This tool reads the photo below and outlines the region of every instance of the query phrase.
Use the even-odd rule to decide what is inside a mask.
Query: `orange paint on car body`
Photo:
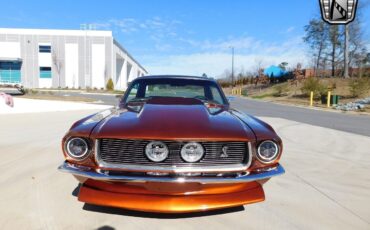
[[[124,190],[117,192],[96,189],[84,184],[80,189],[78,201],[80,201],[96,205],[100,205],[148,212],[171,213],[181,213],[194,212],[234,207],[263,201],[265,198],[263,190],[259,184],[245,190],[242,190],[230,192],[226,185],[219,185],[219,188],[225,192],[220,191],[216,193],[207,194],[207,191],[199,194],[200,195],[180,194],[175,195],[170,192],[168,194],[164,193],[146,194],[132,192],[132,190],[128,190],[126,194]],[[189,186],[190,191],[193,186]],[[179,185],[171,185],[175,187]]]
[[[177,213],[203,211],[238,206],[263,201],[265,197],[262,185],[272,177],[284,173],[283,167],[278,163],[282,153],[282,142],[271,126],[252,116],[244,114],[231,108],[220,88],[220,96],[225,103],[213,105],[194,98],[174,97],[155,97],[129,105],[125,101],[130,94],[128,89],[118,108],[89,116],[76,122],[62,140],[62,147],[66,162],[58,169],[73,174],[81,184],[78,199],[83,202],[98,205],[129,209],[148,212]],[[176,146],[182,146],[188,142],[211,143],[204,155],[210,154],[214,159],[214,166],[204,165],[204,167],[197,166],[197,163],[187,163],[180,157],[171,159],[176,163],[150,162],[145,156],[145,148],[139,144],[152,141],[158,141],[167,142],[171,144],[170,154],[180,154]],[[184,82],[190,82],[207,87],[219,87],[214,80],[201,78],[165,76],[148,76],[134,80],[131,86],[139,82],[152,82],[158,79],[162,82],[172,81],[176,87]],[[75,137],[85,138],[89,150],[85,158],[77,159],[67,153],[66,145],[69,139]],[[257,157],[257,146],[265,140],[274,141],[279,147],[276,157],[269,162],[262,162]],[[237,164],[229,164],[235,160],[237,155],[229,155],[216,143],[230,143],[244,143],[244,153],[243,160]],[[108,164],[101,159],[99,144],[101,140],[108,140],[108,145],[103,149],[108,155],[105,160],[129,160],[130,155],[124,155],[125,151],[133,151],[132,159],[136,164],[112,162]],[[117,142],[130,140],[135,147],[119,147]],[[149,87],[138,89],[136,96],[140,98],[140,93]],[[239,145],[233,151],[241,151]],[[219,164],[223,159],[226,164]]]

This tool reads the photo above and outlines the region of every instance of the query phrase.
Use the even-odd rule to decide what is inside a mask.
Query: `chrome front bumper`
[[[256,181],[261,180],[268,179],[272,177],[280,175],[285,173],[284,168],[280,164],[273,168],[270,168],[269,170],[257,173],[250,174],[237,177],[179,177],[161,176],[137,176],[115,175],[111,175],[95,171],[92,170],[86,167],[80,167],[76,165],[71,164],[65,161],[61,166],[58,167],[58,170],[77,176],[89,179],[105,181],[126,182],[160,182],[177,183],[181,183],[192,182],[205,184],[206,183],[239,183]]]

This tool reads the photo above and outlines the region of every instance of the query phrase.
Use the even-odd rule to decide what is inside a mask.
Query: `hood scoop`
[[[102,123],[94,130],[94,134],[99,138],[136,139],[163,140],[169,140],[173,139],[180,140],[224,140],[243,140],[248,139],[248,133],[246,136],[246,128],[241,121],[232,115],[226,109],[216,115],[212,115],[204,103],[196,99],[183,99],[174,98],[168,99],[154,98],[145,102],[141,102],[142,107],[140,112],[127,111],[122,113],[118,116],[113,116]]]
[[[223,105],[221,105],[210,102],[202,102],[201,100],[194,98],[171,97],[170,97],[152,97],[154,98],[149,98],[146,100],[137,101],[129,102],[127,105],[127,107],[130,111],[139,113],[143,108],[146,105],[176,105],[180,106],[189,105],[203,105],[207,108],[209,113],[212,114],[216,114],[223,111],[222,110],[226,107]]]

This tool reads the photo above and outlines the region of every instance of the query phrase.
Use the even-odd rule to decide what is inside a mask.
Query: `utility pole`
[[[345,43],[344,66],[344,78],[349,78],[349,24],[346,24],[345,27]]]
[[[234,48],[233,46],[229,47],[232,49],[232,64],[231,73],[232,71],[231,76],[231,80],[232,90],[234,86]]]

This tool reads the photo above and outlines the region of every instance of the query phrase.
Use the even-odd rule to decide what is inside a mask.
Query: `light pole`
[[[231,46],[230,47],[232,51],[232,61],[231,65],[232,63],[231,72],[232,72],[231,75],[231,85],[233,90],[234,84],[234,48],[235,47]]]

